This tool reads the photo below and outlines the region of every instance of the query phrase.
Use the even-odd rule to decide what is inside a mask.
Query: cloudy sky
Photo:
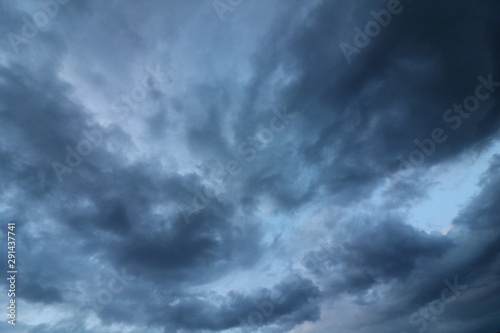
[[[187,332],[358,333],[379,332],[494,333],[500,331],[500,101],[500,2],[496,0],[312,0],[106,1],[66,0],[17,1],[1,0],[0,5],[0,175],[1,249],[0,332],[12,333],[154,333]],[[17,325],[7,324],[7,222],[17,222]]]

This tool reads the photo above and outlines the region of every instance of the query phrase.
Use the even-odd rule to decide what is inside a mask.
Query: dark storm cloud
[[[459,226],[464,226],[449,234],[460,245],[443,257],[441,263],[434,272],[430,266],[421,265],[419,274],[414,278],[412,283],[415,293],[406,293],[406,299],[411,300],[410,304],[425,304],[438,297],[443,285],[440,281],[446,278],[451,280],[452,275],[458,278],[459,284],[467,287],[462,293],[455,304],[448,306],[442,317],[444,323],[461,323],[455,331],[462,332],[472,331],[477,332],[486,330],[491,331],[498,330],[498,301],[490,296],[498,292],[499,288],[497,267],[500,262],[499,249],[498,215],[493,212],[497,210],[499,197],[497,193],[498,183],[498,156],[491,161],[489,170],[483,175],[483,189],[468,205],[453,222]],[[449,330],[446,325],[442,328],[443,332]],[[469,320],[473,320],[477,323],[471,326]],[[413,311],[417,311],[417,306],[413,305]],[[422,323],[422,319],[417,317]]]
[[[191,149],[194,155],[204,156],[208,160],[211,158],[215,157],[219,159],[228,160],[231,155],[224,139],[222,136],[222,124],[221,115],[215,111],[227,109],[226,105],[222,104],[217,107],[211,105],[208,110],[208,116],[205,124],[198,128],[194,128],[189,130],[187,138]]]
[[[294,189],[292,186],[288,187],[283,187],[283,184],[286,183],[285,178],[276,168],[268,170],[264,169],[260,175],[254,174],[248,177],[244,185],[247,191],[256,197],[262,194],[268,194],[275,198],[277,206],[281,209],[288,211],[296,209],[304,203],[309,202],[315,194],[315,188],[311,185],[301,190]],[[269,157],[267,161],[271,160]],[[277,165],[274,162],[273,165]]]
[[[91,131],[98,127],[83,127],[89,116],[65,100],[64,94],[50,98],[50,84],[45,84],[45,94],[30,85],[19,83],[19,88],[11,83],[4,99],[11,95],[11,102],[18,108],[5,110],[2,114],[5,126],[24,130],[11,142],[17,145],[4,152],[4,156],[32,149],[31,160],[25,158],[22,164],[6,170],[10,175],[3,179],[17,179],[39,185],[36,176],[40,171],[50,180],[44,188],[25,186],[25,197],[33,197],[42,194],[59,199],[61,206],[58,213],[62,223],[80,231],[79,235],[88,239],[84,246],[89,252],[104,251],[107,257],[114,258],[123,265],[125,259],[132,266],[140,265],[139,269],[164,270],[184,268],[184,280],[188,274],[195,278],[208,277],[188,270],[194,266],[203,267],[208,261],[219,267],[218,275],[222,267],[228,267],[230,260],[244,266],[260,257],[257,228],[250,226],[241,226],[231,229],[231,224],[236,223],[228,205],[214,203],[211,207],[191,217],[191,226],[186,225],[177,210],[171,217],[153,217],[144,212],[153,204],[174,202],[178,205],[191,200],[195,188],[203,188],[195,177],[162,176],[158,174],[148,174],[152,167],[141,164],[123,169],[116,162],[104,155],[103,147],[97,147],[87,159],[70,173],[63,175],[64,181],[60,184],[51,173],[46,175],[47,170],[40,165],[48,165],[51,157],[64,163],[67,152],[61,149],[66,146],[76,147],[79,138],[73,135],[84,129]],[[98,231],[109,231],[128,238],[113,242],[111,248],[103,244],[110,244],[109,236]],[[172,221],[172,227],[156,233],[157,223],[163,223],[168,219]],[[90,201],[90,206],[79,208],[73,204],[84,198]],[[29,94],[35,102],[22,107],[23,96]],[[115,169],[113,175],[100,174],[99,170],[110,167]],[[14,76],[5,70],[5,81],[16,83]],[[147,228],[145,233],[130,229],[132,224]],[[66,116],[68,106],[73,108],[72,117]],[[39,110],[41,114],[29,115],[33,109]],[[78,193],[73,192],[72,188],[79,188]],[[30,180],[24,175],[29,172]],[[29,74],[25,72],[24,77],[29,78]],[[239,249],[232,252],[232,246]],[[240,245],[248,243],[248,248]]]
[[[22,332],[66,332],[73,321],[77,332],[107,332],[112,324],[134,325],[137,330],[199,331],[251,328],[254,319],[263,332],[284,332],[316,322],[335,328],[321,310],[351,301],[367,318],[349,324],[346,332],[413,330],[408,317],[440,296],[444,280],[457,280],[468,287],[439,317],[438,332],[498,331],[498,289],[499,242],[498,223],[500,200],[497,156],[479,185],[480,191],[460,212],[448,234],[432,234],[406,224],[404,213],[392,214],[386,211],[408,206],[426,196],[430,183],[423,178],[431,166],[456,161],[460,155],[483,152],[499,136],[498,88],[494,82],[490,91],[478,77],[500,82],[498,34],[500,7],[497,1],[400,1],[404,9],[348,64],[338,44],[354,42],[354,26],[363,28],[372,17],[370,12],[385,9],[388,2],[361,0],[344,3],[338,1],[242,3],[222,23],[211,3],[69,1],[48,24],[14,54],[8,38],[2,38],[0,60],[0,184],[4,190],[2,212],[5,219],[19,220],[19,251],[24,280],[19,297],[29,306],[63,306],[71,312],[70,319],[21,327]],[[318,254],[305,248],[307,232],[292,243],[287,233],[301,231],[295,223],[305,210],[328,201],[329,206],[349,209],[381,188],[388,175],[401,169],[400,157],[407,159],[417,147],[415,139],[427,141],[436,127],[448,135],[410,176],[398,178],[381,192],[388,198],[370,219],[346,217],[342,222],[325,221],[328,257],[295,284],[261,279],[282,255]],[[124,118],[112,113],[105,127],[100,116],[109,113],[107,102],[131,93],[142,76],[130,68],[152,66],[155,58],[168,73],[169,92],[160,84]],[[445,111],[474,93],[478,84],[492,94],[454,130]],[[0,35],[21,31],[24,17],[40,8],[35,4],[25,11],[2,0]],[[81,161],[58,177],[52,163],[68,164],[68,154],[90,137],[103,137]],[[244,170],[220,187],[212,181],[209,166],[235,159]],[[278,108],[294,116],[282,116],[283,130],[273,132],[273,140],[262,140],[262,128],[269,128]],[[229,274],[247,275],[253,284],[251,293],[241,287],[224,290]],[[209,204],[184,216],[198,193],[216,193]],[[136,278],[117,293],[110,288],[117,277],[113,271]],[[93,313],[100,321],[92,331],[84,323]],[[113,299],[102,303],[108,293]],[[279,293],[287,293],[281,303]]]
[[[433,129],[442,128],[448,136],[447,141],[436,148],[436,152],[425,159],[424,164],[433,164],[458,155],[468,148],[487,144],[496,135],[498,126],[498,90],[454,131],[450,127],[453,123],[442,118],[444,112],[474,93],[480,75],[486,78],[491,74],[496,82],[500,81],[500,74],[495,63],[496,53],[494,31],[498,31],[495,13],[499,12],[498,5],[490,1],[476,3],[444,1],[401,2],[405,9],[398,17],[394,17],[389,26],[349,65],[344,60],[338,45],[343,40],[352,40],[354,33],[351,28],[363,25],[371,19],[370,10],[385,10],[385,2],[358,1],[347,5],[324,1],[307,15],[308,26],[299,25],[294,35],[278,37],[267,65],[274,70],[280,66],[288,69],[295,78],[290,86],[277,91],[291,112],[299,111],[303,114],[301,139],[293,141],[303,153],[303,158],[320,172],[321,184],[341,199],[348,200],[368,194],[385,174],[403,168],[400,156],[406,159],[413,150],[418,149],[413,140],[430,138]],[[255,75],[255,85],[264,86],[270,75],[268,71]],[[263,87],[249,91],[249,100],[256,100],[267,93]],[[244,117],[259,119],[258,107],[251,107]],[[343,10],[356,13],[356,22],[346,22]],[[348,33],[338,34],[335,29],[341,24]],[[293,160],[289,155],[282,158]]]
[[[380,221],[352,221],[346,226],[339,237],[343,241],[338,245],[332,245],[328,247],[328,259],[322,267],[314,267],[312,272],[326,279],[328,287],[335,296],[343,292],[357,294],[367,290],[377,284],[384,284],[396,279],[403,280],[416,269],[417,263],[423,260],[442,257],[452,246],[451,241],[442,236],[429,235],[422,231],[417,230],[413,227],[394,220],[384,220]]]
[[[218,331],[240,326],[244,329],[254,329],[274,324],[290,329],[305,321],[316,321],[319,317],[319,307],[317,302],[320,296],[320,291],[312,282],[297,275],[291,275],[270,289],[263,289],[246,296],[238,292],[230,292],[226,297],[217,297],[214,301],[210,301],[210,295],[185,295],[181,298],[169,300],[176,305],[168,305],[163,308],[159,308],[151,312],[165,314],[154,320],[162,322],[168,327],[175,330],[176,327],[182,327],[189,330],[195,330],[204,329],[212,331]]]
[[[202,279],[205,283],[214,274],[218,276],[229,268],[233,269],[237,266],[248,267],[262,255],[259,245],[259,230],[253,225],[234,221],[235,217],[230,208],[218,203],[213,203],[210,207],[192,215],[189,224],[179,215],[173,219],[172,224],[163,230],[158,230],[154,233],[137,231],[133,237],[128,237],[110,246],[116,250],[116,261],[122,266],[129,266],[136,271],[163,272],[168,279],[184,281],[188,279]],[[202,276],[193,271],[197,268],[208,271]]]
[[[83,137],[82,130],[92,131],[99,129],[98,125],[85,126],[90,122],[90,116],[67,99],[64,94],[69,88],[61,84],[51,75],[35,77],[25,68],[19,66],[2,69],[2,78],[6,83],[2,92],[2,100],[6,106],[2,111],[2,123],[6,134],[4,140],[11,139],[2,149],[3,158],[14,162],[9,169],[7,162],[1,165],[5,187],[26,184],[23,188],[23,198],[37,201],[36,197],[43,196],[58,201],[58,210],[53,211],[59,222],[68,227],[65,237],[77,239],[76,247],[69,251],[68,244],[58,241],[58,250],[81,261],[78,265],[87,266],[85,257],[79,258],[85,253],[99,253],[111,264],[131,266],[151,279],[157,270],[171,273],[170,281],[181,278],[184,284],[194,280],[206,281],[212,277],[216,277],[231,268],[250,265],[260,257],[258,227],[236,221],[230,205],[217,202],[207,209],[191,216],[191,225],[187,225],[177,209],[172,216],[151,216],[147,209],[156,203],[174,203],[178,205],[190,201],[196,188],[203,188],[196,176],[163,176],[159,173],[151,174],[151,166],[140,165],[124,168],[119,166],[120,157],[111,158],[102,145],[96,147],[90,156],[69,173],[63,174],[63,181],[59,182],[49,167],[51,159],[64,163],[68,153],[64,148],[68,146],[75,148]],[[33,275],[26,273],[26,277],[31,280],[22,289],[27,301],[50,303],[63,301],[59,289],[37,283]],[[45,242],[23,234],[23,244],[41,244],[24,250],[30,261],[43,263],[43,258],[52,258],[57,255],[49,248],[34,250]],[[62,273],[52,277],[55,284],[65,287],[72,282],[75,267],[68,269],[66,261],[58,263]],[[24,202],[17,202],[17,219],[22,219],[19,214],[23,211]],[[114,168],[114,175],[101,173],[102,168]],[[202,270],[210,270],[209,275],[194,271],[195,266]],[[83,207],[77,203],[87,199],[90,205]],[[106,307],[100,315],[105,319],[109,311]],[[47,182],[41,183],[38,174],[42,174]],[[164,231],[159,223],[166,225]],[[18,164],[15,160],[20,155]]]
[[[310,272],[321,278],[323,284],[331,287],[324,296],[338,302],[343,293],[349,293],[366,313],[366,320],[351,328],[360,332],[389,329],[403,331],[432,329],[438,332],[446,332],[452,329],[457,332],[479,332],[485,329],[493,332],[498,326],[497,315],[498,301],[492,297],[500,288],[496,268],[500,262],[499,249],[498,214],[493,213],[497,210],[499,197],[496,193],[498,186],[498,156],[495,156],[481,182],[484,186],[480,193],[470,201],[454,221],[458,227],[445,236],[428,234],[398,222],[387,222],[369,225],[360,223],[344,227],[348,231],[341,233],[342,245],[329,247],[327,252],[320,255],[326,259],[324,265],[311,268]],[[379,284],[389,288],[383,295],[376,291]],[[442,303],[445,310],[438,310]]]
[[[110,265],[133,268],[142,279],[152,280],[151,284],[143,285],[146,289],[162,286],[167,289],[183,284],[207,282],[236,267],[250,267],[261,255],[258,225],[237,219],[230,204],[215,201],[206,209],[190,216],[190,225],[186,223],[177,209],[169,216],[154,216],[149,211],[154,204],[173,204],[178,207],[191,200],[197,188],[203,189],[199,178],[193,175],[180,176],[176,175],[165,176],[149,165],[141,164],[124,168],[119,165],[120,156],[110,157],[103,146],[96,147],[91,155],[69,173],[63,175],[63,181],[59,182],[49,167],[52,158],[63,163],[67,156],[66,146],[76,147],[83,136],[75,135],[85,129],[90,132],[99,129],[98,125],[86,126],[91,117],[66,99],[62,89],[51,91],[52,83],[45,84],[43,92],[28,80],[31,76],[24,68],[19,67],[25,82],[14,76],[10,70],[4,69],[3,76],[10,88],[3,90],[4,100],[18,107],[3,110],[3,125],[20,131],[7,131],[12,145],[4,146],[3,157],[8,159],[19,154],[25,154],[21,163],[3,169],[5,184],[26,183],[23,196],[36,202],[36,197],[44,195],[58,202],[56,209],[50,213],[58,219],[70,244],[58,240],[58,249],[82,267],[90,265],[84,255],[97,254]],[[20,291],[28,296],[22,298],[32,302],[54,303],[63,301],[61,291],[71,289],[72,282],[80,273],[72,263],[63,260],[52,266],[61,273],[42,276],[25,273],[29,281]],[[55,242],[55,235],[43,240],[26,234],[21,237],[26,248],[20,251],[29,258],[30,268],[42,270],[43,258],[53,258],[58,255],[48,247],[49,241]],[[118,312],[115,302],[96,313],[107,323],[131,320],[127,314],[134,303],[121,302]],[[61,286],[62,290],[40,284],[38,280],[47,280]],[[124,294],[119,298],[137,301],[134,295]],[[22,202],[17,202],[17,215],[24,210]],[[40,82],[55,81],[53,77],[41,77]],[[102,173],[103,168],[114,168],[113,174]],[[40,172],[46,178],[43,185],[37,176]],[[30,115],[31,110],[39,110],[40,114]],[[24,102],[27,95],[31,96],[32,102]],[[86,200],[88,204],[80,207],[81,200]],[[162,282],[167,275],[170,283]]]
[[[27,281],[21,287],[20,292],[21,298],[26,298],[26,300],[34,302],[39,302],[47,304],[58,302],[62,302],[62,296],[60,291],[54,287],[45,287],[35,282]]]
[[[465,209],[459,218],[454,221],[455,224],[459,226],[464,226],[473,231],[494,231],[498,224],[499,211],[500,189],[499,183],[500,181],[499,173],[500,165],[500,156],[496,155],[494,159],[492,160],[488,171],[484,174],[480,183],[485,189],[473,199],[473,204]]]

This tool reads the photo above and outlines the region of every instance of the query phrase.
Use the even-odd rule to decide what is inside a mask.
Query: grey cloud
[[[321,255],[326,257],[325,264],[320,267],[312,267],[312,272],[322,277],[334,296],[344,292],[356,294],[361,293],[379,284],[385,284],[394,280],[403,281],[417,268],[420,262],[441,257],[448,252],[453,245],[451,241],[442,236],[431,235],[400,222],[393,220],[383,220],[381,221],[349,221],[348,224],[337,238],[333,240],[333,244],[337,243],[339,238],[343,241],[338,245],[327,245],[327,250],[318,250],[325,253]],[[319,256],[313,253],[308,255]]]
[[[99,320],[92,332],[111,332],[114,323],[136,332],[257,330],[244,323],[255,310],[262,315],[261,332],[316,331],[411,331],[408,317],[440,296],[444,280],[456,277],[469,288],[440,315],[432,329],[438,332],[498,331],[498,271],[498,156],[477,185],[478,193],[462,207],[446,235],[427,232],[409,224],[406,210],[426,197],[433,183],[426,178],[434,168],[458,164],[464,157],[482,155],[498,142],[499,115],[497,89],[456,129],[442,115],[476,91],[479,76],[500,82],[498,34],[500,6],[497,1],[400,1],[405,9],[347,64],[338,43],[353,41],[356,26],[363,27],[372,17],[369,11],[385,9],[387,1],[346,1],[242,2],[221,21],[211,3],[167,1],[111,2],[71,1],[15,55],[6,34],[22,30],[23,18],[40,9],[39,3],[1,1],[0,110],[0,158],[1,210],[5,220],[18,220],[20,268],[19,297],[30,311],[63,307],[73,313],[69,318],[34,318],[35,326],[23,322],[21,311],[15,332],[65,332],[73,321],[77,332],[87,333],[86,320],[95,315]],[[157,65],[169,75],[126,115],[113,114],[112,102],[131,91],[144,78],[146,67]],[[401,161],[418,148],[414,141],[429,139],[434,128],[442,128],[448,137],[410,175],[400,175]],[[272,316],[255,307],[280,290],[291,289],[290,281],[277,282],[274,273],[287,265],[301,267],[305,275],[282,303],[274,302]],[[68,150],[78,150],[89,134],[103,139],[59,180],[52,163],[68,164]],[[251,140],[276,117],[274,109],[296,115],[262,147],[251,147]],[[114,276],[112,270],[136,277],[107,304],[94,308],[95,301]],[[319,266],[303,267],[292,259],[319,255],[313,246],[318,234],[326,237],[328,254]],[[243,172],[221,183],[212,169],[233,160],[240,162]],[[340,317],[344,307],[361,312],[363,319],[337,323],[328,318],[331,308]],[[191,211],[198,194],[216,193],[204,204]],[[317,213],[323,210],[335,212],[340,220]],[[240,152],[242,142],[253,154]],[[449,205],[447,198],[441,198],[444,209]]]
[[[166,322],[173,330],[177,326],[192,330],[206,329],[212,331],[217,331],[240,326],[244,329],[254,329],[274,324],[285,325],[289,329],[305,321],[316,321],[319,317],[319,308],[316,301],[320,296],[320,291],[311,281],[295,275],[286,278],[271,289],[263,289],[247,295],[236,292],[230,292],[226,297],[218,297],[212,302],[206,299],[211,295],[189,295],[177,300],[170,300],[174,305],[169,305],[164,309],[158,309],[154,312],[164,313],[164,317],[159,317],[155,320]]]

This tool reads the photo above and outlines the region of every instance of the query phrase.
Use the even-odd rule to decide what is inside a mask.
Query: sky
[[[16,1],[0,0],[0,233],[1,239],[0,332],[13,333],[180,333],[188,332],[339,333],[393,332],[398,333],[494,333],[500,331],[500,64],[500,2],[493,0],[312,0],[118,1],[60,0]],[[9,222],[16,224],[16,320],[9,322],[8,238]]]

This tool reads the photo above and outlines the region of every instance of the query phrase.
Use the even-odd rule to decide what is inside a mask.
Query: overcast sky
[[[494,333],[500,331],[500,102],[500,2],[496,0],[317,0],[115,1],[60,0],[20,1],[0,0],[0,203],[2,240],[6,240],[7,222],[16,221],[18,269],[17,325],[7,324],[7,283],[0,283],[1,333],[161,333],[182,332],[363,333],[373,332]],[[1,241],[1,275],[6,276],[6,243]]]

